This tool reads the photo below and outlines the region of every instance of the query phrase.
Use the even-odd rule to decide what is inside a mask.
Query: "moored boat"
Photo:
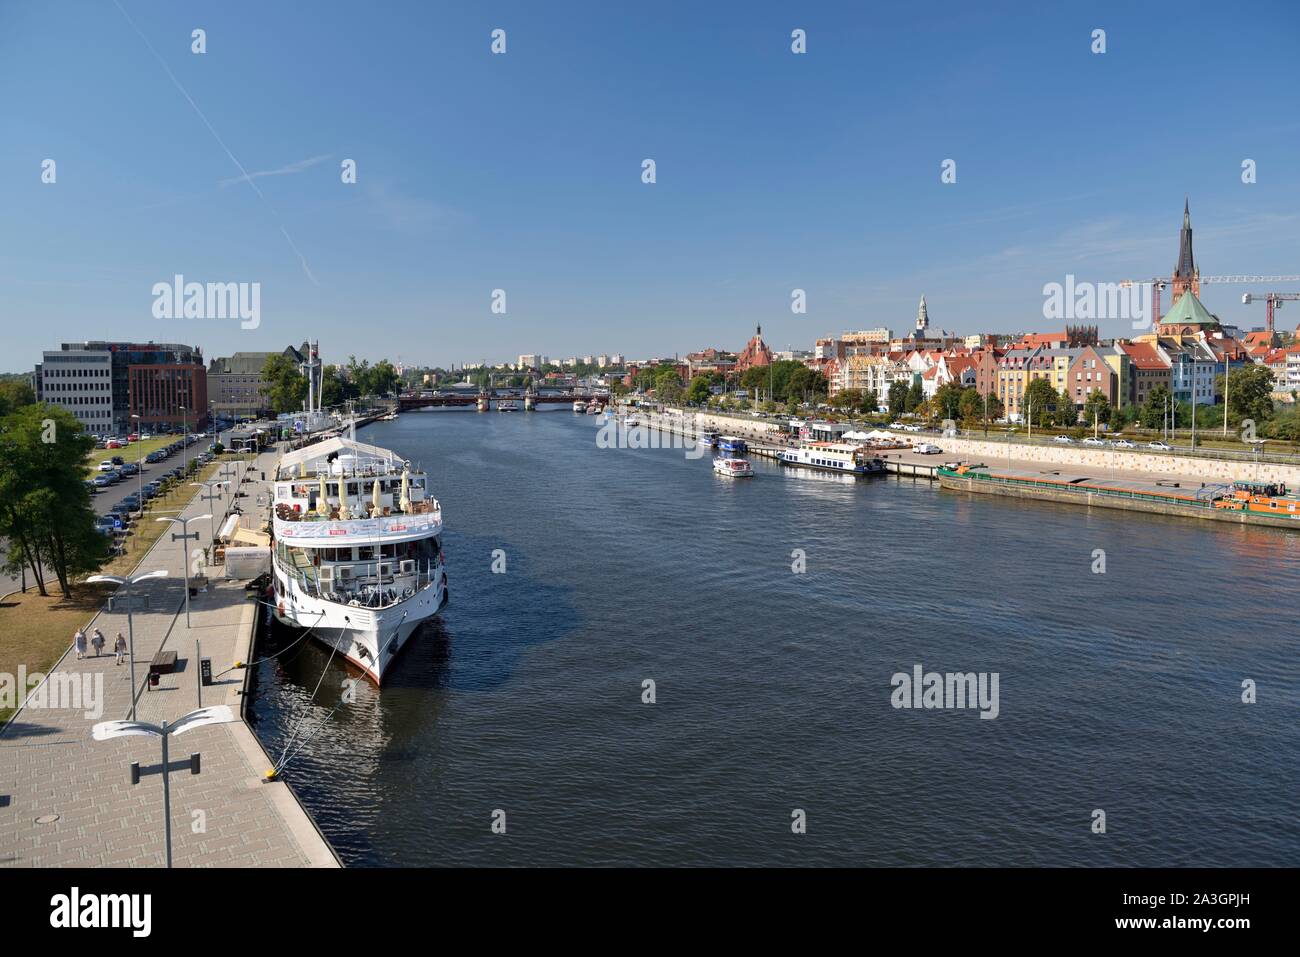
[[[863,476],[863,475],[884,474],[885,468],[883,460],[870,454],[869,450],[861,445],[831,442],[805,442],[797,447],[780,451],[778,458],[785,465]]]
[[[439,503],[429,493],[426,475],[387,450],[339,436],[284,455],[276,467],[273,506],[273,607],[280,622],[303,629],[350,661],[377,684],[419,624],[436,613],[447,598],[445,564],[441,547],[442,515]]]
[[[1032,498],[1041,500],[1247,524],[1266,525],[1300,530],[1300,500],[1281,483],[1238,481],[1216,485],[1174,478],[1148,482],[1071,474],[1062,470],[1030,471],[963,464],[941,466],[935,471],[941,488],[1019,498]]]
[[[718,444],[718,448],[724,452],[740,455],[744,455],[748,449],[746,442],[743,439],[733,436],[724,435],[719,437]]]
[[[586,402],[580,399],[573,402],[572,407],[573,412],[578,413],[585,413],[586,409]]]

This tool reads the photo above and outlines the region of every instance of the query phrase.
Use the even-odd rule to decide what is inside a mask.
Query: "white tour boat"
[[[883,474],[885,470],[883,460],[870,454],[866,448],[855,444],[828,442],[804,442],[798,448],[781,450],[778,460],[787,465],[858,475]]]
[[[502,399],[498,401],[497,408],[498,412],[509,412],[518,411],[519,406],[515,400],[511,399]]]
[[[414,471],[391,451],[338,436],[284,455],[276,466],[273,507],[273,607],[280,622],[307,630],[361,669],[379,685],[403,644],[423,621],[437,613],[447,597],[446,576],[440,538],[443,527],[440,505],[429,493],[425,472]]]
[[[713,464],[713,470],[719,474],[735,477],[752,477],[754,473],[751,464],[744,458],[715,458]]]
[[[573,412],[578,413],[585,413],[586,409],[586,402],[580,399],[573,402],[572,407]]]

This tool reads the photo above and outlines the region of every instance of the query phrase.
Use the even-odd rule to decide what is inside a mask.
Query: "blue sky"
[[[289,3],[35,2],[0,2],[0,299],[6,371],[26,370],[57,342],[101,338],[191,342],[212,356],[320,338],[327,361],[352,355],[439,364],[511,359],[521,352],[669,354],[710,346],[739,348],[760,322],[770,345],[808,347],[818,335],[883,325],[906,332],[924,291],[934,325],[960,332],[1044,329],[1042,285],[1073,275],[1102,282],[1171,272],[1185,192],[1190,194],[1198,264],[1208,274],[1300,273],[1300,123],[1296,57],[1300,16],[1294,3],[1260,3],[1239,14],[1209,3],[1123,4],[595,3]],[[244,331],[235,320],[153,318],[151,286],[179,272],[188,280],[261,283],[261,327]],[[1210,286],[1202,299],[1226,320],[1261,325],[1262,307],[1240,305],[1241,287]],[[808,314],[791,314],[791,289],[807,289]],[[488,311],[493,288],[507,290],[507,315]],[[790,53],[790,31],[807,30],[808,54]],[[490,54],[490,31],[507,30],[507,54]],[[207,54],[190,53],[193,28],[207,30]],[[1242,159],[1257,161],[1258,183],[1241,184]],[[957,183],[940,183],[940,162],[957,160]],[[43,159],[57,161],[57,184],[40,183]],[[641,183],[642,159],[657,161],[657,184]],[[1107,53],[1090,52],[1092,29],[1106,29]],[[341,161],[357,162],[357,184],[340,183]]]

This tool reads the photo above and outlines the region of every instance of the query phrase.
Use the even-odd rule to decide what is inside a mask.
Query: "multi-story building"
[[[91,431],[124,435],[134,428],[133,414],[142,416],[138,425],[153,428],[173,421],[179,426],[183,417],[176,405],[186,405],[185,413],[191,426],[207,422],[206,374],[200,348],[181,344],[94,341],[61,344],[60,350],[43,352],[40,377],[43,386],[45,365],[60,365],[56,357],[73,354],[81,356],[92,353],[108,356],[111,416],[106,427],[98,418],[99,428]],[[176,373],[163,375],[161,368],[175,368]],[[158,409],[146,417],[142,409]]]
[[[1108,360],[1111,347],[1089,346],[1071,351],[1076,353],[1068,365],[1066,388],[1076,407],[1082,407],[1092,392],[1101,392],[1111,407],[1118,408],[1124,397],[1124,389],[1121,384],[1126,385],[1120,374]]]
[[[1116,347],[1128,357],[1128,375],[1122,380],[1125,384],[1128,403],[1143,406],[1154,389],[1161,386],[1169,390],[1171,385],[1170,366],[1154,345],[1148,342],[1136,342],[1134,343],[1121,343]]]
[[[206,371],[200,357],[198,362],[174,363],[136,363],[129,366],[129,410],[131,419],[138,419],[139,427],[146,429],[164,427],[172,431],[199,429],[207,417],[208,401],[206,385]]]
[[[996,394],[1003,406],[1005,415],[1009,421],[1016,422],[1022,421],[1023,410],[1022,405],[1023,396],[1029,380],[1031,362],[1038,349],[1011,349],[1002,355],[998,361]]]
[[[43,354],[43,362],[36,367],[32,382],[33,391],[38,401],[61,407],[75,415],[89,433],[106,435],[114,432],[111,354],[103,351],[66,348],[58,352],[48,351]]]
[[[235,420],[256,418],[270,413],[269,385],[262,376],[267,360],[278,353],[266,352],[237,352],[228,357],[218,357],[211,360],[207,372],[207,387],[210,403],[216,415],[220,418]],[[289,346],[281,354],[296,365],[306,361],[311,346],[304,342],[302,350]]]

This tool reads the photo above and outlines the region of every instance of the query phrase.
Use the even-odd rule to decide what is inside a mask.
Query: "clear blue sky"
[[[422,364],[511,359],[520,352],[670,354],[708,346],[739,348],[760,322],[771,345],[809,347],[815,337],[851,328],[909,328],[923,291],[935,325],[961,332],[1044,328],[1042,286],[1068,274],[1101,281],[1170,273],[1175,262],[1184,193],[1190,194],[1198,260],[1204,273],[1300,273],[1300,16],[1294,3],[1255,3],[1246,12],[1203,3],[1044,4],[676,3],[320,3],[4,2],[0,6],[0,306],[6,346],[0,369],[26,370],[60,340],[114,338],[198,343],[208,356],[279,347],[318,334],[327,361],[353,354]],[[261,282],[262,326],[245,332],[233,320],[153,319],[151,287],[178,272],[190,280]],[[1262,324],[1262,307],[1240,305],[1241,288],[1215,286],[1202,298],[1228,321]],[[256,175],[257,194],[167,72],[168,68],[243,168]],[[489,313],[490,290],[507,290],[507,316]],[[808,315],[790,313],[792,288],[808,290]],[[790,30],[808,30],[808,54],[790,53]],[[491,56],[489,32],[507,30],[508,53]],[[358,185],[339,183],[344,158],[357,160]],[[207,29],[207,54],[189,52],[193,28]],[[957,184],[940,184],[940,162],[957,160]],[[57,160],[57,184],[40,183],[42,159]],[[1257,184],[1240,183],[1242,159],[1258,162]],[[640,162],[657,162],[658,184],[641,184]],[[1106,29],[1107,53],[1090,53],[1090,32]]]

